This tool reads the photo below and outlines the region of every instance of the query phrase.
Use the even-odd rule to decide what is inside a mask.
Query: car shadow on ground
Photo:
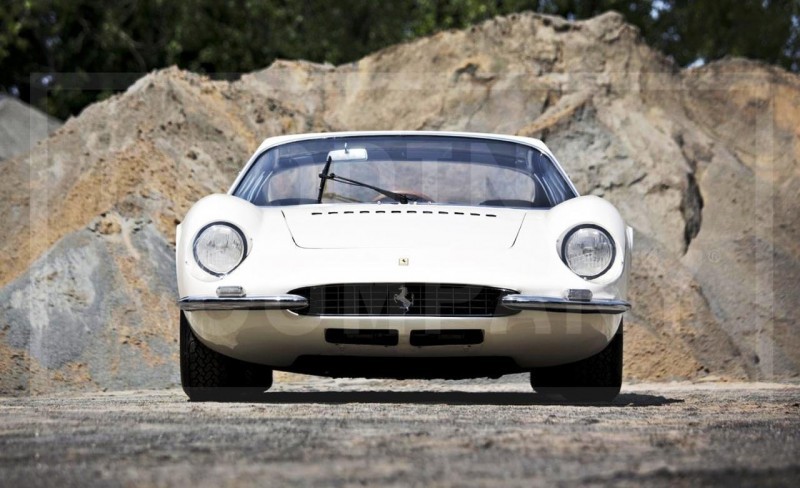
[[[584,403],[570,402],[559,397],[523,392],[472,392],[456,391],[440,392],[418,391],[348,391],[346,392],[268,392],[256,399],[250,398],[248,402],[279,404],[336,404],[359,403],[475,405],[564,405],[620,407],[652,407],[684,402],[682,399],[670,398],[662,396],[637,393],[621,393],[610,403]]]

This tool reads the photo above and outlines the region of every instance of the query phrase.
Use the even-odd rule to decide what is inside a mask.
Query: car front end
[[[439,200],[441,195],[459,190],[434,191],[441,182],[441,173],[415,175],[416,192],[406,190],[413,185],[394,174],[369,173],[375,180],[391,180],[403,193],[374,187],[323,201],[321,184],[319,203],[301,199],[287,203],[286,181],[280,181],[276,205],[258,203],[263,194],[242,199],[241,188],[247,184],[247,166],[228,195],[211,195],[196,203],[178,229],[177,254],[179,305],[196,338],[215,353],[240,361],[276,369],[334,376],[457,378],[488,376],[550,368],[580,361],[604,351],[621,331],[622,314],[630,307],[626,300],[632,233],[611,203],[594,196],[579,197],[570,184],[562,187],[575,193],[554,204],[518,206],[516,195],[509,202],[481,195],[485,204]],[[331,135],[331,148],[346,142],[377,156],[379,150],[360,139]],[[493,179],[476,170],[458,185],[491,188]],[[342,188],[366,178],[354,163]],[[310,173],[325,174],[319,157]],[[388,200],[399,195],[414,195],[404,203]],[[349,161],[333,162],[333,170],[341,172]],[[540,191],[535,180],[523,193]],[[427,164],[409,156],[413,168]],[[368,191],[377,196],[353,198]],[[551,158],[540,146],[533,149]],[[498,180],[514,176],[497,173]],[[251,173],[259,157],[249,163]]]

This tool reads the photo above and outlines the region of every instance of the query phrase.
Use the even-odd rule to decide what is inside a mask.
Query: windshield
[[[551,160],[539,150],[520,143],[470,137],[415,135],[333,137],[292,142],[271,148],[260,154],[234,191],[234,195],[260,206],[291,205],[318,203],[321,179],[327,159],[332,160],[327,174],[335,177],[325,179],[321,203],[398,202],[387,196],[387,192],[409,196],[409,202],[540,208],[549,208],[576,195]]]

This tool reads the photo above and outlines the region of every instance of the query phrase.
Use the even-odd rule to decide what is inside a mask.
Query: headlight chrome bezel
[[[249,252],[247,239],[243,232],[239,227],[232,223],[224,221],[215,221],[203,226],[195,235],[192,244],[193,257],[197,265],[205,272],[216,277],[222,277],[229,274],[239,267],[246,258]],[[210,269],[198,258],[198,245],[201,235],[213,226],[224,226],[229,228],[237,234],[242,243],[242,255],[238,263],[229,270],[225,272],[218,272]]]
[[[600,277],[607,273],[613,266],[615,262],[617,253],[617,246],[611,234],[604,228],[595,224],[580,224],[570,229],[561,240],[560,251],[562,261],[568,269],[576,275],[586,280],[592,280]],[[609,241],[611,248],[611,256],[607,265],[603,270],[596,274],[592,275],[583,275],[575,271],[570,265],[567,259],[567,246],[570,240],[576,233],[583,229],[592,229],[600,231]]]

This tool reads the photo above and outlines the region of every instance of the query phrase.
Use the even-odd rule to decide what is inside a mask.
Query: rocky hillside
[[[178,381],[176,292],[173,255],[174,227],[195,200],[210,192],[224,191],[249,155],[263,138],[281,133],[354,129],[449,129],[511,133],[540,137],[552,148],[583,193],[598,194],[615,203],[636,231],[632,299],[635,309],[627,316],[626,374],[629,379],[731,378],[792,379],[800,373],[800,316],[796,309],[800,292],[800,129],[800,77],[773,67],[742,60],[728,60],[684,71],[642,42],[636,29],[624,23],[621,15],[610,13],[580,23],[531,13],[498,18],[463,31],[451,31],[386,49],[354,63],[336,67],[302,62],[279,62],[232,83],[214,81],[172,68],[144,76],[125,93],[87,108],[25,157],[4,162],[0,190],[4,230],[0,243],[0,392],[7,393],[68,388],[164,387]]]
[[[17,99],[0,94],[0,161],[30,152],[31,145],[46,137],[62,125],[59,121],[22,102]]]

